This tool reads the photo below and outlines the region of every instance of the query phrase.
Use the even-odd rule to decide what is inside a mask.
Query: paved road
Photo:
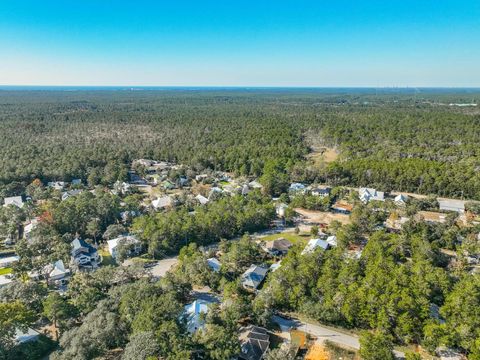
[[[280,327],[283,331],[287,331],[293,328],[300,330],[317,337],[319,341],[323,341],[328,340],[353,349],[359,350],[360,346],[358,337],[334,330],[334,329],[319,325],[302,322],[296,319],[290,320],[276,315],[272,318]],[[397,358],[404,358],[404,352],[394,351]]]

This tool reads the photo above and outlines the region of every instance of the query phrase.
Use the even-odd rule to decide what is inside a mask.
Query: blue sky
[[[398,0],[368,1],[343,0],[211,1],[207,0],[187,1],[178,0],[162,1],[83,0],[43,1],[1,0],[0,5],[0,85],[143,85],[176,86],[439,86],[480,87],[480,0]]]

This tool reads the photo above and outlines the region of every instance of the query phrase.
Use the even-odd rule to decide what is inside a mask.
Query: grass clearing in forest
[[[312,235],[303,233],[299,234],[296,234],[292,232],[284,232],[280,233],[269,235],[262,237],[258,238],[261,240],[266,242],[278,239],[283,238],[289,241],[293,244],[297,244],[298,243],[302,244],[306,244],[311,237],[311,236]]]
[[[13,269],[9,267],[5,267],[7,268],[0,268],[0,275],[6,275],[12,273]]]

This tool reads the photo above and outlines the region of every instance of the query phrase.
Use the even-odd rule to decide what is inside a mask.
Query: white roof
[[[192,333],[199,329],[203,327],[204,323],[204,320],[202,320],[201,314],[206,314],[209,310],[208,306],[212,303],[201,299],[197,299],[192,303],[185,306],[183,314],[187,322],[187,328],[190,333]]]
[[[33,340],[37,338],[40,334],[36,331],[30,328],[28,328],[26,332],[23,331],[19,329],[16,329],[15,338],[16,342],[21,343],[25,343]]]
[[[330,236],[326,239],[326,241],[330,246],[337,246],[337,239],[335,235],[332,235]]]
[[[281,262],[277,262],[279,263],[274,263],[270,266],[269,270],[272,272],[276,271],[277,270],[281,267]]]
[[[169,196],[164,196],[162,197],[155,199],[157,200],[152,201],[152,206],[156,209],[160,208],[164,208],[172,205],[173,203],[173,201],[171,197]]]
[[[4,206],[12,205],[22,208],[24,204],[21,196],[15,196],[11,197],[8,197],[4,198]]]
[[[110,253],[112,256],[118,244],[121,240],[126,240],[124,241],[130,244],[137,243],[140,241],[135,237],[130,235],[127,235],[123,236],[123,235],[113,239],[107,241],[109,253]]]
[[[360,199],[364,202],[368,202],[371,200],[380,201],[384,201],[384,192],[377,191],[376,189],[370,188],[359,188],[359,195]]]
[[[324,250],[328,249],[329,245],[329,243],[327,243],[327,241],[317,238],[315,239],[311,239],[306,246],[302,252],[302,254],[304,254],[312,252],[318,247],[320,247],[324,249]]]
[[[4,275],[0,275],[0,287],[7,285],[13,281],[13,280]]]
[[[200,204],[205,205],[209,202],[209,199],[208,199],[200,194],[195,197],[200,203]]]
[[[64,264],[62,260],[57,260],[59,261],[55,262],[53,270],[50,272],[49,276],[52,278],[59,278],[64,276],[70,273],[70,270],[65,268]]]
[[[221,266],[221,264],[219,260],[215,258],[210,258],[206,260],[208,261],[207,262],[209,267],[216,272],[218,272],[220,270]]]
[[[408,200],[408,196],[403,194],[400,194],[395,197],[394,201],[398,203],[403,203],[407,201]]]
[[[0,258],[0,268],[8,265],[19,260],[21,258],[18,256],[9,256],[11,257]]]
[[[442,210],[455,211],[462,213],[465,211],[465,201],[461,200],[450,199],[438,198],[437,200],[439,204],[439,208]]]

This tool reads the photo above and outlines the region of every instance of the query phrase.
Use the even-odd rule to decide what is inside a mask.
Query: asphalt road
[[[334,330],[334,329],[323,326],[320,325],[302,322],[296,319],[286,319],[280,316],[274,315],[273,319],[280,327],[283,331],[287,331],[293,328],[315,336],[321,342],[326,340],[357,350],[361,349],[358,337]],[[404,358],[404,353],[399,351],[394,351],[397,358]]]

